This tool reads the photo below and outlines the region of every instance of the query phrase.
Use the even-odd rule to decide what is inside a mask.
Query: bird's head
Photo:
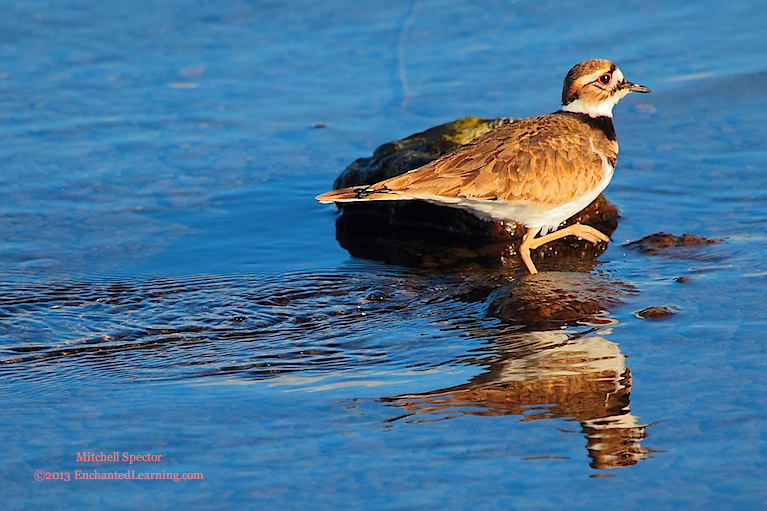
[[[608,60],[600,59],[593,59],[576,64],[568,73],[564,82],[562,97],[562,110],[572,112],[583,113],[593,117],[607,116],[612,118],[612,110],[616,103],[630,92],[650,93],[650,89],[646,87],[626,81],[621,70]]]

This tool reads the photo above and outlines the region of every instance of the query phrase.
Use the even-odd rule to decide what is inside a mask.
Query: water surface
[[[9,508],[488,509],[528,508],[735,509],[763,507],[767,500],[765,410],[766,172],[764,112],[767,108],[767,10],[761,3],[605,2],[393,2],[373,7],[353,2],[91,2],[12,2],[0,6],[0,273],[0,359],[2,363],[3,498]],[[516,278],[498,267],[432,272],[352,258],[335,240],[335,211],[313,201],[347,164],[384,143],[463,116],[529,116],[556,110],[563,76],[575,62],[594,57],[610,58],[634,81],[651,87],[653,94],[626,98],[614,111],[622,155],[607,197],[622,210],[618,228],[592,273],[636,288],[594,321],[540,330],[505,324],[486,314],[490,291]],[[196,481],[34,481],[34,471],[127,470],[126,464],[76,462],[76,452],[162,453],[163,461],[147,469],[205,474]],[[649,257],[622,245],[658,231],[720,238],[720,243]],[[643,320],[634,313],[650,306],[675,306],[676,314],[664,320]]]

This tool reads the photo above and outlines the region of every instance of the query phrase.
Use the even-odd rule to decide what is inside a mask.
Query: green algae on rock
[[[467,117],[440,125],[402,139],[381,145],[375,150],[372,157],[359,159],[348,166],[334,182],[333,189],[372,184],[404,173],[422,166],[447,153],[496,128],[514,122],[513,118],[486,119],[475,117]]]

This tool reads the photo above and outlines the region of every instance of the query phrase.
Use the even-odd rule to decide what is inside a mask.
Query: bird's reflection
[[[383,399],[387,404],[403,408],[409,412],[393,420],[419,421],[442,420],[469,414],[478,416],[519,415],[526,421],[558,417],[579,421],[593,469],[602,469],[630,466],[647,457],[650,451],[639,444],[646,436],[646,428],[630,410],[631,373],[617,344],[606,339],[612,329],[603,327],[580,333],[564,330],[517,332],[494,342],[494,346],[470,362],[488,367],[486,371],[465,384],[420,394],[401,395]]]

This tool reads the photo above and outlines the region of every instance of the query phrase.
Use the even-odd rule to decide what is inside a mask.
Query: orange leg
[[[531,274],[539,273],[531,259],[530,252],[531,246],[535,237],[541,229],[539,228],[528,228],[526,233],[519,248],[519,254],[523,262]]]
[[[550,242],[569,235],[573,235],[590,242],[594,244],[601,242],[610,242],[609,238],[598,230],[582,224],[575,224],[535,239],[541,228],[529,228],[526,233],[520,246],[519,251],[520,257],[530,273],[534,274],[538,273],[530,257],[530,251]]]

